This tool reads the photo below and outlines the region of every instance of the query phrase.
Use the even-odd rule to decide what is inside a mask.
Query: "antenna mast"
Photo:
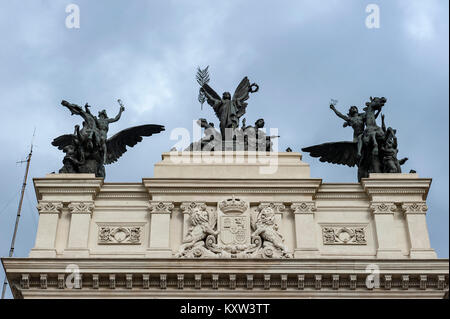
[[[14,253],[14,249],[15,241],[17,233],[20,217],[23,200],[26,186],[30,163],[32,155],[33,146],[33,142],[32,140],[30,151],[27,157],[26,162],[27,163],[23,182],[21,192],[21,196],[19,202],[16,218],[14,230],[9,253],[9,257],[12,257]],[[5,277],[2,290],[2,294],[1,299],[4,299],[7,284],[6,271],[5,273]],[[35,131],[33,134],[33,138],[34,140]]]

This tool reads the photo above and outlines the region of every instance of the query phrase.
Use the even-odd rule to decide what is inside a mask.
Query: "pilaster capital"
[[[180,207],[182,211],[183,214],[188,214],[190,215],[194,209],[199,209],[203,211],[206,210],[207,207],[205,203],[203,202],[183,202]]]
[[[68,205],[69,211],[72,214],[87,214],[91,215],[93,212],[94,207],[94,203],[92,202],[72,202]]]
[[[63,206],[62,202],[55,202],[39,201],[37,207],[39,214],[60,214],[62,210]]]
[[[315,214],[313,213],[317,210],[316,207],[316,203],[313,201],[309,201],[305,202],[298,202],[292,203],[291,208],[293,210],[294,214]]]
[[[157,202],[150,202],[149,207],[150,213],[153,214],[169,214],[169,216],[174,208],[174,204],[171,202],[166,202],[161,201]]]
[[[258,205],[258,210],[260,211],[266,208],[270,208],[276,213],[280,213],[286,209],[284,208],[286,208],[284,204],[280,202],[261,202],[259,206]]]
[[[407,214],[426,214],[428,208],[425,202],[404,202],[406,203],[402,203],[401,207],[404,213]]]
[[[397,206],[392,202],[372,202],[369,207],[373,214],[395,214],[393,213],[397,210]]]

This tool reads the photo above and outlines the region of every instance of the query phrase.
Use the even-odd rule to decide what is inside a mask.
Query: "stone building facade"
[[[112,183],[88,174],[51,174],[34,180],[40,218],[34,247],[27,258],[6,258],[2,261],[15,298],[259,298],[442,298],[448,288],[448,259],[438,259],[430,245],[426,219],[428,210],[426,202],[431,180],[414,174],[374,174],[358,183],[325,183],[320,179],[310,177],[309,165],[303,162],[299,153],[276,153],[228,152],[214,154],[203,152],[172,152],[162,154],[162,161],[154,165],[154,178],[144,178],[138,183]]]

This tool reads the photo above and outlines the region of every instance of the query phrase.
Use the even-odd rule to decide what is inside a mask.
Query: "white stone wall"
[[[187,213],[180,207],[188,203],[204,203],[209,209],[217,210],[219,202],[234,197],[246,202],[253,211],[262,203],[279,203],[285,207],[277,216],[279,230],[284,237],[284,243],[295,258],[398,258],[403,259],[436,258],[436,254],[430,246],[426,222],[426,201],[431,179],[419,177],[415,174],[374,174],[360,183],[342,183],[336,184],[322,183],[321,179],[310,178],[308,165],[301,161],[300,153],[279,153],[276,158],[265,159],[266,165],[254,160],[249,152],[233,153],[232,163],[212,163],[201,157],[201,153],[186,152],[174,159],[170,153],[163,153],[163,160],[155,165],[155,177],[144,178],[141,183],[105,183],[102,179],[86,174],[52,174],[34,180],[40,218],[35,246],[30,253],[30,257],[101,258],[174,258],[187,231]],[[271,168],[276,162],[276,171],[269,174],[261,173],[261,167]]]

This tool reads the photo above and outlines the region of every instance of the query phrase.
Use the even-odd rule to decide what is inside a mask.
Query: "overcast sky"
[[[62,99],[82,105],[88,101],[94,111],[105,108],[112,117],[118,110],[117,98],[122,98],[126,108],[120,121],[110,126],[111,135],[128,126],[150,123],[166,125],[166,132],[146,139],[121,158],[119,162],[107,167],[107,182],[136,182],[153,175],[153,165],[175,144],[170,139],[171,130],[178,127],[192,128],[192,121],[201,117],[219,123],[206,103],[202,112],[197,101],[198,87],[194,77],[197,66],[210,66],[211,86],[219,92],[233,91],[244,75],[260,85],[260,90],[250,98],[246,116],[248,125],[261,117],[265,119],[266,127],[279,128],[281,151],[290,146],[295,152],[306,146],[329,141],[352,140],[352,129],[342,127],[342,123],[327,106],[331,98],[339,100],[337,108],[345,114],[350,105],[362,106],[369,96],[385,96],[388,102],[384,108],[387,124],[398,130],[399,157],[410,157],[403,170],[415,169],[421,177],[433,178],[428,200],[429,209],[427,217],[432,246],[441,258],[449,256],[449,223],[449,146],[449,15],[448,0],[365,1],[361,0],[285,1],[110,1],[3,0],[0,4],[1,47],[0,52],[0,88],[2,123],[0,130],[0,255],[7,257],[25,165],[15,163],[26,158],[35,127],[36,133],[30,177],[40,177],[61,167],[62,153],[49,144],[54,137],[71,132],[80,120],[59,104]],[[15,256],[27,256],[34,243],[38,218],[33,187],[30,179],[25,197]],[[322,163],[304,154],[304,160],[311,165],[312,176],[328,182],[356,182],[356,169]],[[80,9],[80,29],[69,29],[65,27],[66,5],[76,3]],[[372,2],[380,6],[380,28],[366,28],[366,6]]]

